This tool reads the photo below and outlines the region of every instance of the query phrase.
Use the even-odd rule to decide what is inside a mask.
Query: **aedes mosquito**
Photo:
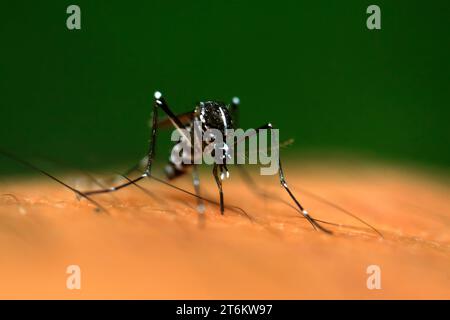
[[[225,209],[222,186],[222,180],[228,173],[226,160],[228,156],[226,151],[222,156],[222,162],[213,164],[213,174],[219,190],[220,203],[201,196],[197,165],[176,164],[171,161],[165,167],[166,178],[170,180],[183,175],[188,172],[188,167],[192,167],[192,171],[195,193],[186,190],[176,186],[163,179],[155,177],[151,172],[155,151],[157,131],[159,127],[172,126],[178,131],[186,130],[190,133],[181,138],[189,140],[194,124],[200,124],[201,129],[205,131],[212,128],[223,135],[226,129],[237,127],[240,100],[235,97],[229,105],[215,101],[200,102],[193,111],[176,116],[170,109],[160,93],[156,92],[154,96],[154,102],[151,127],[150,144],[147,156],[121,176],[128,181],[111,188],[105,188],[91,177],[102,189],[83,192],[67,184],[60,179],[30,162],[7,151],[0,149],[0,155],[10,159],[44,175],[75,193],[78,198],[83,198],[95,205],[98,211],[109,213],[103,206],[91,197],[96,194],[115,192],[132,184],[148,194],[148,190],[137,184],[141,179],[148,178],[196,198],[198,202],[199,213],[203,213],[203,201],[219,205],[222,215]],[[298,201],[287,185],[278,153],[278,173],[281,184],[295,204],[289,203],[261,191],[258,186],[248,173],[241,165],[237,165],[245,181],[254,193],[282,202],[301,213],[301,217],[307,219],[315,229],[331,234],[332,232],[320,225],[319,222],[340,227],[350,227],[345,225],[321,220],[313,219]],[[384,237],[376,228],[346,209],[316,194],[302,188],[301,192],[329,206],[334,208],[366,225],[382,238]],[[251,218],[241,207],[229,206],[230,209]],[[163,120],[159,121],[158,114],[159,107],[169,116]],[[135,179],[131,179],[126,175],[135,171],[140,171],[141,175]],[[273,125],[267,123],[257,129],[272,129]],[[227,147],[222,150],[232,150]],[[138,169],[145,167],[143,171]]]
[[[228,129],[234,129],[237,124],[238,114],[240,102],[236,96],[229,105],[218,101],[208,101],[198,103],[193,111],[178,115],[174,114],[164,98],[160,92],[156,91],[154,94],[154,102],[152,110],[152,115],[151,132],[148,153],[146,161],[145,169],[141,175],[134,179],[130,179],[126,182],[110,188],[86,191],[82,192],[82,196],[89,197],[96,194],[114,192],[134,184],[145,178],[152,177],[151,172],[155,154],[156,141],[158,133],[159,126],[166,126],[169,122],[180,132],[186,129],[191,132],[195,132],[194,123],[200,123],[202,132],[210,129],[214,129],[221,133],[224,138]],[[200,183],[196,164],[175,164],[170,159],[165,169],[166,176],[169,180],[182,175],[187,172],[188,167],[192,166],[193,184],[197,195],[197,199],[201,200],[200,193]],[[313,218],[309,214],[296,198],[288,186],[282,167],[280,157],[278,157],[278,172],[280,183],[295,204],[299,211],[310,223],[314,229],[329,233],[333,233],[322,226]],[[222,180],[229,175],[227,166],[228,148],[224,148],[223,162],[213,164],[212,173],[218,188],[220,200],[220,212],[224,215],[224,197],[222,185]],[[159,121],[158,112],[161,108],[168,117],[166,120]],[[268,123],[255,129],[273,129],[272,123]],[[193,137],[183,137],[181,138],[191,140]],[[202,208],[201,203],[198,208]]]

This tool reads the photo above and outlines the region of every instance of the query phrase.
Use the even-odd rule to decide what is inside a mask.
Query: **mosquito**
[[[157,91],[154,94],[154,101],[152,111],[152,117],[151,130],[148,153],[146,157],[145,169],[141,175],[134,179],[127,179],[127,182],[108,188],[103,189],[83,191],[84,195],[90,197],[97,194],[115,192],[119,190],[135,184],[144,179],[152,176],[152,170],[155,154],[159,126],[165,126],[169,123],[177,130],[183,133],[187,130],[194,133],[194,123],[200,123],[202,132],[212,129],[218,130],[226,139],[228,129],[237,129],[236,127],[240,103],[239,98],[234,97],[229,105],[219,101],[206,101],[197,103],[194,110],[177,115],[172,110],[167,103],[161,92]],[[192,177],[196,195],[200,197],[200,182],[198,173],[197,164],[189,163],[174,163],[170,158],[165,168],[165,176],[170,180],[183,175],[192,167]],[[227,159],[231,157],[228,153],[229,148],[225,146],[224,153],[221,163],[213,163],[212,173],[219,192],[220,212],[223,216],[225,209],[224,195],[223,188],[223,181],[225,177],[229,178],[229,172],[227,166]],[[309,222],[315,230],[319,230],[329,234],[333,233],[319,224],[305,209],[298,200],[287,184],[280,157],[278,157],[278,174],[281,185],[288,194],[298,210]],[[263,129],[273,129],[274,127],[271,123],[267,123],[256,128],[256,131]],[[160,121],[159,113],[160,108],[168,118]],[[192,138],[181,133],[181,139],[192,140]],[[194,148],[192,142],[190,147]],[[193,155],[195,150],[191,150]],[[201,212],[202,205],[199,210]]]
[[[222,216],[226,208],[222,184],[225,177],[229,178],[229,172],[227,166],[227,159],[231,158],[228,153],[231,148],[227,147],[222,148],[223,153],[220,163],[213,163],[212,173],[218,189],[219,197],[219,202],[201,196],[198,166],[195,162],[189,162],[175,163],[170,156],[164,171],[168,181],[184,175],[191,169],[192,177],[195,193],[189,192],[151,174],[155,155],[158,129],[163,127],[172,126],[181,133],[180,140],[185,139],[193,149],[192,137],[186,136],[185,132],[193,132],[198,128],[194,128],[194,124],[200,124],[200,129],[204,132],[213,128],[225,138],[228,130],[237,128],[240,105],[240,98],[234,97],[229,105],[218,101],[207,101],[197,103],[194,110],[176,115],[171,109],[160,92],[156,91],[154,95],[154,100],[152,111],[150,137],[147,155],[138,164],[120,176],[127,181],[112,187],[83,191],[72,187],[54,176],[31,163],[8,152],[0,149],[0,154],[32,169],[46,176],[74,192],[79,198],[83,198],[95,205],[98,210],[109,212],[93,199],[93,195],[115,192],[133,185],[145,190],[136,183],[142,180],[148,178],[187,194],[196,198],[198,202],[198,210],[202,217],[204,209],[203,201],[219,205]],[[329,234],[333,233],[319,223],[337,226],[345,226],[343,225],[315,219],[305,209],[288,186],[282,166],[281,158],[278,154],[278,176],[280,184],[290,197],[292,203],[283,202],[299,212],[303,218],[307,219],[314,229]],[[341,207],[303,188],[302,192],[356,219],[370,228],[383,238],[382,234],[374,227],[352,213]],[[244,176],[244,180],[249,186],[252,191],[261,194],[256,183],[252,180],[251,176],[240,165],[236,165]],[[140,171],[141,175],[133,179],[128,178],[127,175],[135,171]],[[271,123],[267,123],[254,130],[275,128]],[[248,216],[241,208],[233,206],[226,207],[238,211]],[[160,108],[168,118],[159,120],[159,112]],[[195,150],[191,149],[192,157]],[[142,166],[144,170],[138,170]],[[204,148],[205,144],[200,146]]]

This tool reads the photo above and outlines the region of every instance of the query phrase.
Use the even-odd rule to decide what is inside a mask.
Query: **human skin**
[[[293,204],[274,176],[262,177],[253,172],[253,177],[264,194],[252,192],[234,169],[224,185],[226,209],[222,217],[216,204],[207,203],[204,219],[200,219],[196,209],[197,200],[191,196],[151,180],[141,183],[151,195],[133,186],[110,195],[102,195],[94,197],[108,212],[97,212],[91,203],[77,199],[72,192],[50,180],[42,178],[4,180],[0,187],[0,298],[40,298],[85,299],[101,298],[176,299],[450,299],[450,189],[447,181],[417,171],[378,165],[356,165],[304,164],[300,167],[292,163],[285,168],[288,182],[294,193],[314,218],[343,225],[321,224],[334,232],[331,236],[317,231],[294,209],[287,204]],[[81,290],[69,290],[66,286],[68,265],[79,265],[81,272]],[[381,289],[368,290],[367,285],[367,267],[375,264],[381,269]],[[218,193],[212,177],[205,171],[201,175],[203,196],[217,201]],[[382,233],[383,238],[365,225],[332,206],[313,197],[311,193],[345,209],[363,219]],[[177,185],[192,192],[190,178],[173,181]],[[74,181],[72,176],[62,176],[67,181]],[[246,214],[232,207],[239,206]]]

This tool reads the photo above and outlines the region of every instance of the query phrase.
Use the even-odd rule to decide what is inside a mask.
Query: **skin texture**
[[[109,211],[97,213],[93,205],[84,200],[78,201],[72,192],[47,179],[2,181],[0,187],[0,298],[42,298],[85,299],[99,298],[216,299],[395,299],[403,298],[450,299],[450,187],[446,181],[417,171],[374,165],[303,164],[299,166],[292,163],[285,168],[288,184],[313,217],[345,225],[341,227],[323,224],[335,233],[331,236],[314,231],[309,223],[283,201],[291,203],[275,177],[264,177],[251,173],[262,191],[271,194],[270,198],[250,192],[236,170],[231,170],[231,180],[224,181],[225,215],[220,216],[218,205],[207,203],[204,220],[198,217],[195,198],[153,181],[144,181],[141,185],[151,192],[152,197],[133,186],[114,194],[94,197]],[[331,206],[317,200],[309,191],[348,210],[375,226],[384,235],[383,239],[366,226]],[[68,265],[79,265],[81,269],[81,290],[67,290],[66,284]],[[368,275],[365,271],[370,264],[381,267],[381,290],[368,290],[366,284]],[[203,195],[217,201],[218,196],[214,182],[209,172],[201,172]],[[61,177],[73,186],[87,189],[95,185],[73,175]],[[187,190],[193,191],[189,178],[173,182]],[[252,219],[232,207],[240,206]]]

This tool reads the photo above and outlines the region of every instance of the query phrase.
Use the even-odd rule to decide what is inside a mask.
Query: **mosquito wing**
[[[185,126],[191,122],[193,120],[194,116],[194,112],[192,111],[188,112],[187,112],[177,115],[176,116],[184,126]],[[168,128],[172,128],[174,127],[169,117],[158,122],[158,127],[161,128],[167,129]]]

